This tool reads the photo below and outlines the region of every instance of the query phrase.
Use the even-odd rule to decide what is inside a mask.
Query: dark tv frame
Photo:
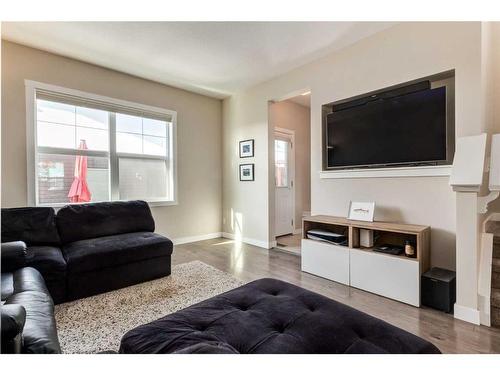
[[[415,166],[448,165],[452,165],[455,148],[455,71],[451,70],[430,76],[417,79],[363,94],[322,105],[322,171],[363,169],[380,168],[389,168]],[[347,166],[329,166],[327,152],[328,129],[327,124],[327,115],[333,111],[333,107],[353,101],[380,94],[420,83],[427,81],[430,83],[430,89],[446,86],[446,160],[435,160],[401,163],[376,164]]]

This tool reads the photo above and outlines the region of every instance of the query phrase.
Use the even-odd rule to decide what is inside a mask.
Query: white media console
[[[430,265],[430,227],[425,226],[382,222],[366,222],[349,220],[345,218],[319,215],[303,218],[302,261],[302,271],[306,272],[403,302],[415,306],[420,306],[420,280],[421,274],[428,270]],[[375,245],[385,244],[402,245],[408,240],[415,244],[416,258],[409,258],[404,255],[393,255],[376,252],[371,248],[360,247],[360,229],[374,230],[377,239]],[[313,229],[321,229],[346,235],[348,239],[347,246],[338,245],[316,240],[307,239],[307,231]]]

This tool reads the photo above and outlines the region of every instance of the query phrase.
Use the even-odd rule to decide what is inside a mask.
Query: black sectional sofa
[[[60,352],[53,314],[54,304],[85,297],[169,275],[171,271],[171,257],[173,245],[169,239],[154,233],[155,225],[148,204],[141,201],[67,205],[56,213],[52,208],[39,207],[2,209],[2,348],[9,350],[36,353],[55,353]]]

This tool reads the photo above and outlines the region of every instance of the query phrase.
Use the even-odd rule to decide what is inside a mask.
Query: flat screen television
[[[326,115],[326,169],[339,169],[369,167],[390,167],[408,165],[426,165],[449,164],[454,156],[450,154],[447,130],[447,109],[446,86],[431,89],[428,81],[423,84],[419,84],[339,103],[331,106],[332,111]]]

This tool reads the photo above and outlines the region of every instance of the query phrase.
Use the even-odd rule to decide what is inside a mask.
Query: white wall
[[[268,101],[281,98],[296,90],[311,88],[311,209],[313,214],[347,215],[349,200],[374,200],[377,205],[376,219],[427,225],[432,226],[432,265],[455,269],[455,195],[448,185],[448,177],[382,178],[339,180],[327,180],[318,178],[321,167],[321,105],[392,85],[445,71],[455,68],[456,112],[456,136],[477,134],[483,130],[482,115],[483,111],[481,89],[481,23],[402,23],[319,60],[233,96],[223,101],[223,230],[234,233],[235,226],[230,213],[238,213],[239,229],[242,237],[266,243],[270,243],[270,222],[262,219],[268,217],[270,204],[274,204],[268,190],[268,181],[272,176],[268,159],[269,146]],[[256,181],[252,183],[239,183],[237,173],[238,158],[237,141],[248,138],[256,138]]]
[[[221,101],[107,69],[9,42],[2,41],[2,177],[2,207],[26,206],[27,202],[26,127],[25,79],[33,80],[125,100],[169,109],[177,111],[178,191],[178,206],[156,207],[152,209],[156,224],[157,231],[173,239],[204,235],[221,231],[221,188],[222,108]]]
[[[300,229],[302,224],[302,216],[305,211],[310,212],[310,175],[310,108],[300,105],[288,100],[271,104],[269,113],[270,123],[274,128],[281,128],[293,131],[295,140],[292,152],[295,154],[295,176],[294,180],[295,196],[295,217],[294,219],[295,229]]]

